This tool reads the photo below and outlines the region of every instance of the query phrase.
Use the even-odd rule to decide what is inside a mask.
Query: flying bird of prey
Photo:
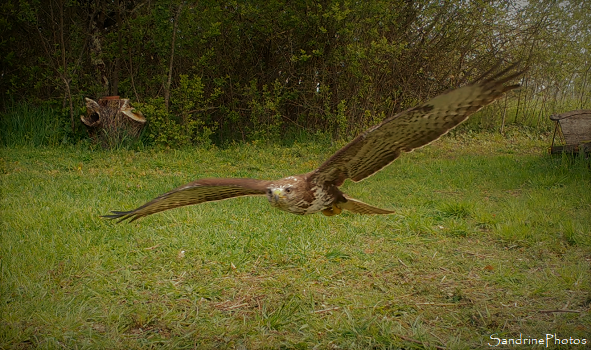
[[[517,88],[520,84],[508,85],[504,84],[521,75],[524,71],[510,73],[517,65],[513,65],[489,78],[442,94],[418,106],[387,118],[381,123],[367,130],[334,154],[315,170],[305,174],[289,176],[278,180],[264,180],[237,178],[213,178],[196,180],[172,190],[131,211],[114,211],[105,218],[133,221],[151,214],[178,207],[250,195],[266,195],[271,205],[285,211],[296,214],[309,214],[320,212],[328,216],[340,214],[343,209],[362,214],[388,214],[394,211],[375,207],[352,198],[340,191],[338,187],[347,179],[357,182],[370,176],[389,164],[403,153],[429,144],[454,128],[476,111],[498,99],[506,92]]]

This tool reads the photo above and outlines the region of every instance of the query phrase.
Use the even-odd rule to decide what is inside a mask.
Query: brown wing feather
[[[410,109],[388,118],[378,125],[366,131],[333,155],[315,171],[311,173],[311,180],[318,184],[329,182],[340,186],[347,177],[357,182],[373,174],[389,164],[403,152],[408,152],[432,142],[451,130],[465,120],[476,111],[498,99],[506,92],[519,87],[519,84],[505,86],[504,83],[521,75],[524,71],[506,75],[515,65],[508,68],[488,79],[478,83],[474,83],[440,95],[417,107]]]
[[[390,214],[396,211],[376,207],[352,198],[344,194],[344,198],[346,199],[346,202],[338,203],[338,207],[348,210],[355,213],[364,214]]]
[[[197,204],[205,202],[221,200],[240,196],[253,195],[264,195],[269,181],[250,179],[202,179],[181,186],[156,198],[145,204],[131,211],[112,211],[113,214],[101,216],[110,219],[120,219],[119,222],[131,218],[130,222],[151,214],[183,206]]]

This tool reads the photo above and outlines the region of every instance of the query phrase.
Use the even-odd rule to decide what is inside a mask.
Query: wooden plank
[[[575,110],[573,111],[567,112],[559,114],[551,115],[549,118],[554,121],[557,121],[566,118],[568,118],[576,116],[583,114],[591,114],[591,110]]]
[[[562,119],[559,121],[566,143],[570,145],[578,145],[587,142],[591,142],[591,113],[589,114],[582,114],[578,115],[568,118]]]
[[[559,123],[566,145],[579,145],[587,142],[591,142],[591,110],[577,110],[551,116],[550,119]]]

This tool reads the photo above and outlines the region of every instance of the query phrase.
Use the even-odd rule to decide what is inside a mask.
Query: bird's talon
[[[331,208],[324,209],[322,212],[324,215],[328,216],[332,216],[340,214],[342,211],[342,209],[337,206],[334,203]]]

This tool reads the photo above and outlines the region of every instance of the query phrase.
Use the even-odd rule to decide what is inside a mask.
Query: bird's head
[[[301,199],[301,194],[298,190],[298,185],[302,180],[295,176],[291,176],[274,182],[268,186],[266,191],[267,197],[271,205],[280,209],[292,212],[294,207]]]

